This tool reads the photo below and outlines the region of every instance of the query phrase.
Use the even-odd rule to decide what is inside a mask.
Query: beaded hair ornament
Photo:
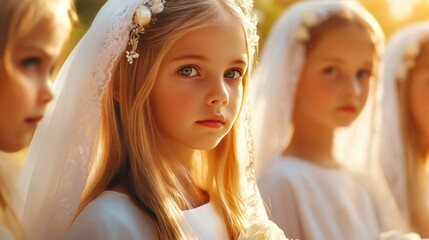
[[[140,34],[144,34],[147,26],[156,21],[156,15],[160,13],[164,10],[164,5],[166,2],[166,0],[143,0],[140,4],[135,13],[133,18],[133,22],[130,27],[130,33],[128,45],[132,46],[131,47],[131,51],[126,51],[126,57],[129,64],[131,64],[140,56],[136,51],[138,44]],[[250,53],[253,54],[258,43],[259,38],[257,34],[257,20],[256,15],[252,14],[253,4],[253,0],[236,0],[236,2],[241,8],[243,12],[246,16],[248,18],[248,22],[246,24],[246,32],[249,37]]]

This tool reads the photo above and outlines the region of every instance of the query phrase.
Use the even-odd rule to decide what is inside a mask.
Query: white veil
[[[255,93],[252,99],[254,114],[252,123],[254,127],[257,178],[261,177],[268,164],[275,159],[279,159],[289,139],[296,89],[305,59],[305,46],[303,42],[298,40],[302,34],[299,30],[308,22],[314,21],[316,25],[324,20],[326,16],[346,8],[362,17],[372,29],[376,36],[375,43],[379,45],[377,49],[382,50],[384,41],[384,35],[380,26],[371,14],[356,1],[352,0],[306,0],[292,6],[281,15],[272,29],[263,49],[259,69],[254,76],[254,87]],[[383,178],[377,162],[370,161],[371,157],[374,137],[376,133],[376,124],[374,120],[375,98],[377,90],[377,80],[371,82],[370,90],[367,103],[357,119],[348,127],[337,130],[334,137],[334,150],[335,156],[343,166],[355,172],[362,173],[375,179],[379,185],[377,191],[381,192],[382,199],[377,199],[387,206],[392,211],[385,216],[399,216],[399,212]],[[403,227],[402,219],[393,219],[384,219],[389,222],[386,225]]]
[[[108,0],[97,15],[91,27],[71,53],[61,69],[55,81],[53,88],[56,97],[49,105],[45,115],[33,138],[21,176],[20,187],[25,203],[21,212],[24,226],[29,236],[33,239],[62,239],[71,223],[80,201],[80,197],[88,176],[89,163],[93,154],[93,146],[99,125],[100,115],[101,98],[111,77],[112,70],[118,58],[123,55],[128,42],[130,28],[135,10],[145,0]],[[255,203],[260,202],[259,193],[253,192],[251,201]],[[254,167],[250,160],[246,168],[250,170]],[[264,211],[259,214],[265,215]]]
[[[380,131],[376,156],[380,161],[384,174],[402,213],[407,217],[406,186],[403,140],[401,130],[399,105],[399,101],[397,89],[398,74],[405,74],[398,71],[407,63],[404,62],[407,48],[415,46],[419,46],[419,41],[429,38],[429,20],[412,24],[394,33],[386,47],[382,67],[380,73],[380,86],[381,90],[379,99],[381,103],[380,119],[382,123],[380,126]]]
[[[24,226],[29,236],[33,239],[59,239],[69,226],[80,201],[80,196],[86,182],[88,171],[88,165],[92,156],[93,144],[99,124],[101,98],[110,79],[112,69],[117,59],[124,51],[127,45],[132,16],[141,0],[110,0],[102,8],[95,19],[91,27],[72,52],[61,69],[54,83],[53,90],[56,96],[53,102],[49,105],[45,115],[33,138],[21,176],[20,187],[25,202],[22,215]]]

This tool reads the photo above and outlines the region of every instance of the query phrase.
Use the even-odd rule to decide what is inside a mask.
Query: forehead
[[[375,55],[375,50],[374,45],[368,36],[362,28],[356,25],[346,25],[333,28],[327,29],[321,34],[320,38],[309,51],[307,54],[309,59],[337,58],[358,61],[372,62]]]
[[[229,21],[225,20],[213,25],[196,29],[185,34],[175,41],[167,53],[164,59],[171,59],[183,55],[202,55],[208,58],[223,58],[228,59],[240,57],[240,58],[244,56],[247,58],[247,47],[245,34],[242,26],[237,22],[233,20]]]
[[[52,56],[56,56],[60,53],[65,40],[68,35],[68,30],[64,30],[63,24],[48,18],[42,18],[31,28],[26,32],[19,37],[14,45],[14,51],[41,51],[48,55]]]

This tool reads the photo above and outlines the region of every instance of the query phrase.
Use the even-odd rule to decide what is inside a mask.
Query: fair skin
[[[410,99],[409,100],[411,115],[413,120],[417,126],[421,141],[426,153],[429,153],[429,104],[429,71],[428,67],[429,59],[429,39],[423,44],[422,44],[420,53],[415,60],[415,65],[410,72],[407,81],[411,82],[410,83],[409,94]]]
[[[42,20],[26,34],[20,38],[16,40],[12,53],[12,64],[13,70],[11,74],[7,72],[3,63],[0,67],[0,117],[0,150],[8,152],[18,151],[29,143],[38,123],[42,119],[47,104],[53,97],[50,87],[50,80],[54,65],[61,51],[65,38],[64,34],[60,31],[60,27],[47,20]]]
[[[196,150],[212,150],[231,129],[238,115],[243,99],[243,75],[247,69],[247,52],[244,32],[241,25],[230,22],[223,21],[217,26],[204,27],[185,34],[175,42],[169,50],[161,63],[156,80],[151,93],[150,98],[152,109],[161,134],[163,151],[163,156],[175,156],[171,160],[188,168]],[[202,190],[195,190],[192,183],[188,183],[189,202],[195,207],[207,202],[207,196],[201,197],[204,193],[193,196],[197,192]]]
[[[294,131],[291,141],[283,154],[292,155],[321,166],[333,168],[340,167],[332,155],[334,128],[349,126],[357,117],[363,108],[368,95],[370,78],[374,67],[374,55],[373,46],[361,29],[353,24],[336,28],[327,29],[316,44],[307,55],[307,59],[304,65],[302,75],[297,87],[295,107],[293,119]]]

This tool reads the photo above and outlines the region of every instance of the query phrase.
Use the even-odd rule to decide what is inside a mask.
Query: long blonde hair
[[[412,117],[409,100],[410,98],[410,82],[407,78],[407,80],[399,82],[398,86],[399,106],[402,136],[404,147],[404,173],[406,177],[405,182],[408,212],[410,221],[411,228],[416,231],[422,234],[427,228],[429,213],[428,202],[428,188],[429,184],[427,182],[428,178],[426,170],[429,162],[428,153],[422,143],[419,130],[415,122]]]
[[[93,200],[105,190],[119,183],[125,185],[131,198],[140,209],[151,218],[156,229],[159,239],[186,239],[185,233],[179,225],[180,215],[179,201],[187,202],[186,192],[180,177],[184,176],[209,193],[211,201],[222,214],[231,239],[236,239],[240,231],[245,228],[247,221],[240,186],[239,163],[236,152],[237,122],[231,130],[213,150],[202,151],[200,157],[205,159],[193,162],[190,172],[172,166],[160,156],[158,147],[161,139],[153,114],[149,98],[161,61],[175,41],[190,31],[216,24],[226,15],[230,15],[245,28],[246,17],[237,4],[232,0],[223,1],[215,0],[179,0],[166,2],[164,10],[157,17],[155,23],[149,26],[144,34],[140,37],[137,51],[141,57],[131,66],[123,56],[117,63],[110,83],[103,98],[101,118],[98,141],[98,148],[92,162],[91,173],[79,207],[76,216]],[[251,65],[244,75],[244,90],[246,88],[251,70]],[[253,58],[248,48],[249,63],[253,64]]]
[[[0,68],[5,69],[6,73],[13,75],[16,68],[12,62],[13,49],[20,46],[15,45],[17,39],[21,38],[35,27],[39,23],[43,20],[47,20],[51,22],[61,23],[62,29],[65,35],[69,35],[72,23],[76,20],[76,15],[72,4],[70,0],[2,0],[0,3]],[[12,179],[9,173],[10,169],[4,162],[0,162],[0,224],[6,227],[16,239],[27,239],[17,215],[12,207],[14,199],[14,190],[12,186]],[[5,79],[0,79],[1,82]],[[2,158],[0,161],[4,161]]]

